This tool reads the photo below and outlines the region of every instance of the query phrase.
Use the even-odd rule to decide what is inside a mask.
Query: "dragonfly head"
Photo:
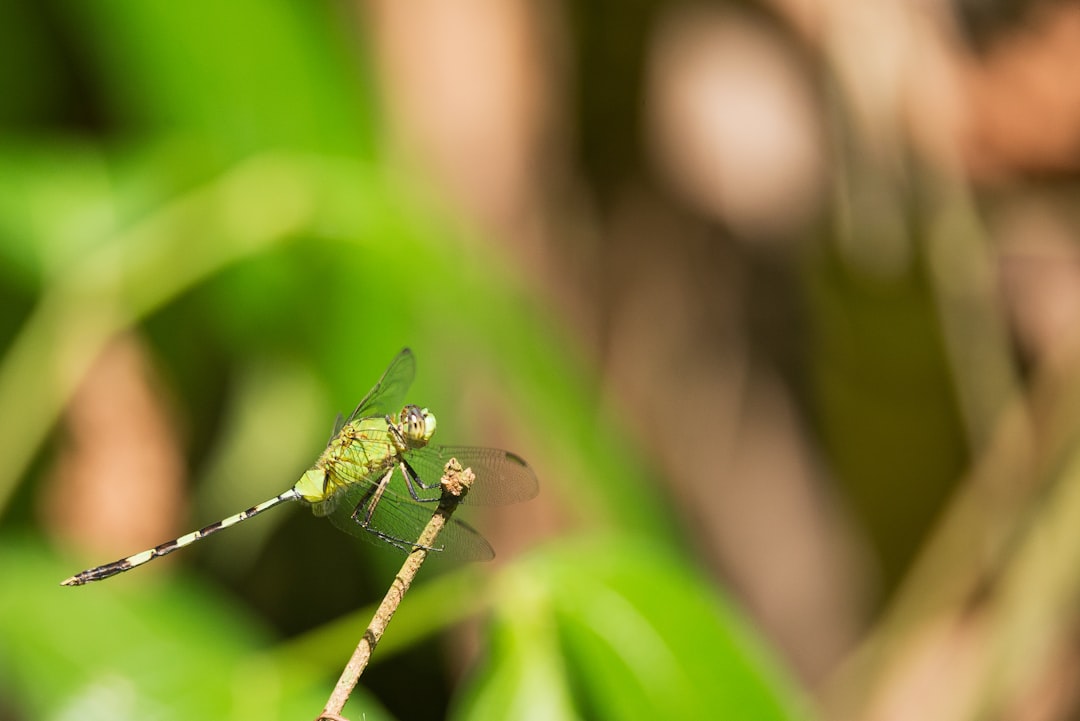
[[[422,409],[414,405],[407,405],[402,410],[400,416],[400,425],[406,439],[411,447],[421,447],[427,445],[436,430],[436,419],[426,408]]]

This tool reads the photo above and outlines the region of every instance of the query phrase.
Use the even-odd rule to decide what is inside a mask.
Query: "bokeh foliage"
[[[544,498],[562,512],[567,538],[496,569],[434,569],[402,609],[377,657],[390,658],[375,691],[403,716],[515,717],[714,718],[718,708],[747,719],[800,718],[803,704],[740,618],[695,565],[650,469],[604,406],[582,355],[525,281],[521,270],[381,156],[381,132],[362,21],[341,4],[240,1],[227,4],[103,1],[3,5],[0,170],[0,515],[0,715],[22,718],[290,718],[314,716],[396,561],[367,552],[300,513],[249,524],[185,553],[188,558],[85,589],[61,589],[56,583],[82,565],[102,562],[48,534],[41,495],[63,433],[64,409],[99,355],[119,335],[133,335],[146,351],[178,420],[191,483],[190,525],[215,519],[285,489],[315,457],[335,412],[357,401],[400,346],[413,346],[421,365],[414,395],[439,410],[441,436],[446,441],[513,446],[529,456],[541,474]],[[480,669],[452,688],[462,655],[431,637],[471,617],[492,618]],[[493,400],[484,424],[461,407],[461,391],[480,386]],[[362,690],[349,706],[354,718],[383,718],[377,702]]]

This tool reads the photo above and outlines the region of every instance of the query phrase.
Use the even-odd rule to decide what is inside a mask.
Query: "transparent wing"
[[[507,451],[497,449],[459,446],[427,446],[406,453],[405,457],[422,480],[429,485],[438,483],[442,476],[446,462],[451,458],[456,458],[464,468],[471,468],[475,474],[475,481],[463,501],[467,505],[503,505],[529,500],[538,494],[538,481],[533,471],[521,457]],[[432,493],[438,496],[440,490],[436,489]]]
[[[409,348],[404,348],[394,359],[380,379],[364,398],[345,422],[351,422],[356,419],[371,416],[396,415],[404,404],[405,396],[415,377],[415,358]]]
[[[337,413],[327,446],[335,438],[344,426],[345,422],[344,416],[340,413]]]
[[[436,510],[437,503],[419,503],[409,495],[400,466],[395,469],[391,481],[372,512],[368,526],[363,526],[361,522],[365,517],[379,478],[353,483],[334,496],[334,502],[323,507],[333,506],[328,518],[336,527],[352,536],[371,544],[394,547],[403,552],[409,552]],[[435,549],[440,557],[468,561],[486,561],[494,557],[494,551],[488,542],[474,529],[465,522],[452,517],[436,540]],[[438,498],[440,491],[435,489],[422,496]]]

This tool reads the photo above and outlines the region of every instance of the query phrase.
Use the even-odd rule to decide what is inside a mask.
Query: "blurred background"
[[[288,489],[320,453],[337,411],[349,412],[403,345],[414,349],[419,371],[410,398],[438,414],[440,442],[507,447],[531,461],[542,484],[537,500],[472,516],[498,551],[493,564],[425,566],[345,711],[350,718],[1070,719],[1080,714],[1080,210],[1079,8],[1052,0],[665,2],[389,1],[0,2],[0,719],[315,718],[401,558],[357,543],[300,509],[279,509],[133,572],[87,588],[60,588],[59,580],[237,512]]]

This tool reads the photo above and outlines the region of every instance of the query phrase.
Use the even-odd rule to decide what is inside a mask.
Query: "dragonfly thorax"
[[[427,409],[407,404],[400,412],[397,423],[391,416],[368,416],[346,423],[328,445],[314,466],[305,472],[293,489],[309,504],[323,503],[352,483],[359,481],[376,483],[382,474],[396,466],[404,454],[427,445],[436,430],[436,419]]]

